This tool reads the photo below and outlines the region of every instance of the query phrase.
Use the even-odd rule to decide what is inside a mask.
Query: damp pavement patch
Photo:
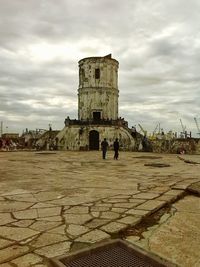
[[[142,159],[160,159],[163,157],[159,156],[137,156],[139,157],[135,157],[133,158]]]
[[[161,168],[166,167],[170,167],[170,164],[158,163],[147,163],[143,165],[145,166],[156,167]]]

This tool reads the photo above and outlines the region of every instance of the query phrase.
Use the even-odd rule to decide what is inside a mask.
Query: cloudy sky
[[[146,129],[153,131],[158,122],[165,131],[171,130],[181,131],[180,118],[185,127],[194,134],[197,132],[193,117],[197,117],[200,122],[200,0],[194,0],[80,0],[0,0],[0,121],[3,121],[4,132],[17,132],[22,133],[23,129],[47,128],[50,123],[53,129],[63,129],[65,117],[77,118],[78,61],[82,58],[93,56],[103,56],[112,52],[112,57],[119,61],[119,88],[120,92],[119,103],[119,114],[129,121],[129,126],[140,124]]]

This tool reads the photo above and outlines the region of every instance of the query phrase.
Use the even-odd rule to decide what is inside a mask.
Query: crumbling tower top
[[[116,120],[118,116],[118,68],[119,64],[117,60],[113,59],[111,54],[101,57],[92,57],[84,58],[79,61],[79,73],[78,106],[78,116],[79,120],[84,120],[97,118],[102,119],[111,119]]]

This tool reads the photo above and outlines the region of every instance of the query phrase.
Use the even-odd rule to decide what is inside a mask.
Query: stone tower
[[[78,101],[78,120],[98,120],[102,119],[109,120],[116,120],[118,117],[118,97],[119,93],[118,88],[118,68],[119,64],[117,60],[111,58],[111,54],[104,57],[93,57],[85,58],[79,61],[79,78]]]
[[[65,127],[58,133],[57,138],[58,148],[64,150],[99,150],[101,147],[101,143],[104,138],[106,138],[111,149],[113,149],[113,143],[116,138],[118,138],[120,143],[120,148],[124,150],[135,150],[135,141],[128,126],[128,122],[118,116],[118,98],[119,94],[118,85],[118,68],[119,64],[117,60],[113,59],[111,54],[103,57],[91,57],[85,58],[79,61],[79,76],[78,99],[78,120],[69,118],[69,115],[65,120]]]

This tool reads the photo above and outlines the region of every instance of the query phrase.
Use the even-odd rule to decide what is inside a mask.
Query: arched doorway
[[[89,132],[89,150],[99,150],[99,132],[95,130],[93,130]]]

